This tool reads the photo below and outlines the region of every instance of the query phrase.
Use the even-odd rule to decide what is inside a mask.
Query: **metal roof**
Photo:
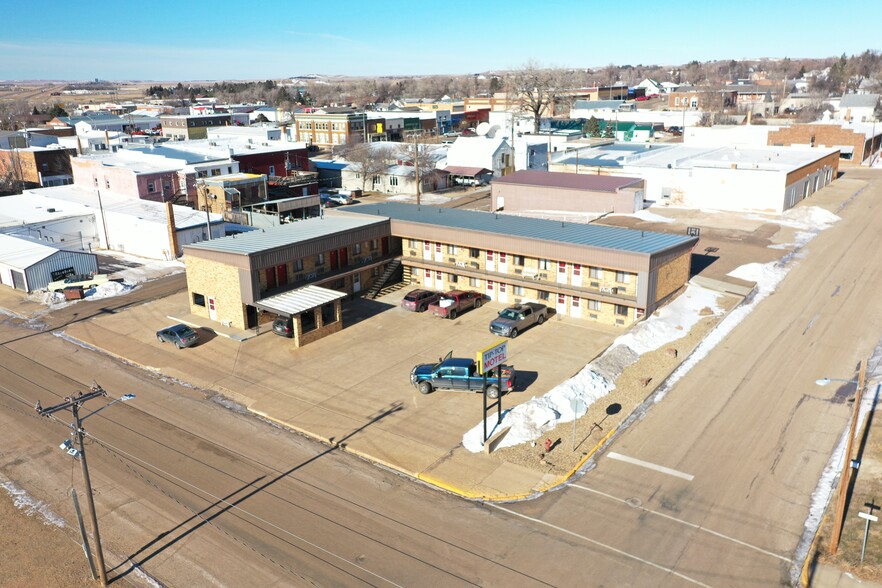
[[[258,308],[286,316],[292,316],[323,305],[346,297],[345,293],[313,285],[308,285],[301,288],[259,300],[255,304]]]
[[[442,170],[455,175],[471,177],[487,173],[491,173],[492,171],[485,168],[479,167],[455,166],[447,166]]]
[[[255,254],[268,250],[356,229],[380,223],[386,219],[350,216],[326,216],[311,218],[280,226],[264,229],[186,245],[184,250],[195,249],[245,255]]]
[[[879,101],[880,95],[878,94],[847,94],[842,96],[840,103],[840,109],[847,107],[858,108],[856,107],[874,108]]]
[[[656,253],[695,239],[684,235],[667,234],[600,225],[563,222],[479,211],[444,208],[394,202],[348,206],[344,213],[356,213],[386,217],[396,220],[480,232],[506,235],[516,237],[640,253]]]
[[[644,182],[639,178],[633,178],[618,176],[606,176],[544,171],[540,170],[521,170],[509,175],[494,179],[491,184],[509,184],[584,190],[599,192],[615,192],[627,186]]]
[[[0,263],[18,269],[24,270],[58,252],[61,248],[53,245],[40,243],[26,238],[21,238],[0,233]]]

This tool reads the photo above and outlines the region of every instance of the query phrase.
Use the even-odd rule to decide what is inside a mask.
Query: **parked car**
[[[415,289],[405,295],[401,302],[401,307],[406,310],[416,312],[422,312],[428,309],[429,305],[439,300],[442,295],[438,292],[422,289]]]
[[[479,308],[483,302],[483,295],[474,291],[468,291],[452,290],[440,296],[439,300],[429,305],[429,309],[433,315],[444,318],[455,319],[459,313],[472,308]]]
[[[157,340],[162,343],[166,342],[174,344],[179,349],[195,345],[199,339],[198,333],[189,326],[182,324],[177,324],[156,332]]]
[[[477,365],[474,359],[466,358],[453,358],[451,352],[436,363],[417,364],[411,371],[410,375],[411,383],[423,394],[428,394],[437,389],[444,390],[479,392],[483,390],[484,377],[477,372]],[[487,373],[487,395],[491,398],[498,398],[500,392],[499,381],[499,369],[502,376],[501,389],[503,393],[512,391],[515,386],[515,371],[512,366],[500,365]]]
[[[47,290],[51,292],[63,292],[64,288],[75,287],[85,289],[93,288],[108,282],[108,275],[104,274],[72,274],[60,280],[50,282],[47,286]]]
[[[293,319],[290,317],[282,317],[280,316],[274,320],[272,327],[274,333],[280,336],[291,338],[294,336]]]
[[[500,312],[497,318],[491,321],[489,328],[490,332],[501,336],[515,338],[521,332],[533,324],[543,324],[547,317],[548,309],[544,304],[530,302],[509,307]]]

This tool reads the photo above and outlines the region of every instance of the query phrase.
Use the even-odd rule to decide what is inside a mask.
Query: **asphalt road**
[[[85,423],[91,440],[87,448],[109,567],[137,583],[135,563],[168,586],[409,586],[413,585],[564,586],[789,586],[811,495],[851,412],[842,390],[816,387],[813,380],[825,376],[851,378],[857,361],[870,355],[882,332],[882,313],[876,293],[882,258],[873,254],[880,235],[882,182],[876,182],[839,213],[843,220],[813,240],[783,283],[699,365],[693,369],[598,459],[598,467],[566,488],[532,501],[505,505],[477,505],[433,490],[210,401],[210,394],[122,364],[9,318],[0,325],[0,424],[4,433],[0,471],[72,522],[65,491],[72,484],[82,492],[78,467],[56,447],[68,435],[65,423],[38,417],[31,408],[38,398],[45,407],[97,380],[114,398],[132,391],[137,399],[111,407]],[[72,306],[44,320],[47,325],[60,326],[94,312],[114,312],[137,302],[130,298]],[[149,297],[177,285],[170,281],[134,291],[129,297]]]

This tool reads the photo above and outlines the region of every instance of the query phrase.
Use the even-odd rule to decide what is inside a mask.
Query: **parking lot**
[[[500,339],[488,331],[488,323],[504,305],[490,303],[449,320],[403,310],[398,306],[408,287],[375,300],[357,299],[345,303],[343,331],[296,350],[291,340],[267,332],[241,343],[200,328],[201,342],[193,348],[180,350],[156,340],[155,332],[186,311],[186,293],[179,294],[115,314],[71,326],[66,334],[154,370],[204,388],[216,390],[248,407],[252,411],[328,442],[343,442],[351,449],[415,475],[426,470],[460,444],[463,433],[480,422],[482,401],[477,393],[439,391],[423,396],[410,384],[409,375],[414,364],[435,361],[451,350],[456,357],[474,357],[476,352]],[[503,397],[504,409],[541,395],[580,370],[622,331],[554,315],[544,325],[532,327],[508,343],[509,362],[517,371],[516,391]]]

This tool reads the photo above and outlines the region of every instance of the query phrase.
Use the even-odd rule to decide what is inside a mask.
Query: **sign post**
[[[571,399],[571,407],[573,411],[573,423],[572,446],[572,451],[575,452],[576,448],[576,422],[577,420],[576,415],[580,410],[584,410],[586,406],[583,400],[579,397],[575,397]]]
[[[479,350],[476,355],[476,362],[478,371],[483,377],[483,388],[482,392],[483,400],[483,416],[482,420],[483,428],[483,441],[485,444],[488,439],[487,426],[487,418],[488,408],[492,409],[493,405],[488,407],[487,400],[488,379],[486,374],[493,369],[497,367],[497,386],[498,394],[495,403],[497,410],[497,425],[501,422],[502,378],[502,371],[500,366],[507,360],[507,340],[501,340],[496,343],[482,350]]]

